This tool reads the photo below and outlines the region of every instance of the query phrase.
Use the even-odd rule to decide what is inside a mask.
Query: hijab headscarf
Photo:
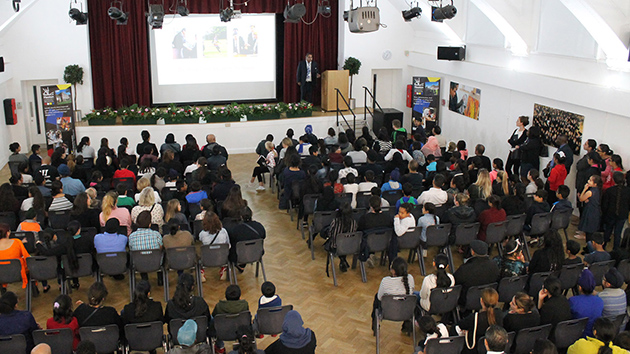
[[[303,321],[300,314],[296,310],[291,310],[286,315],[282,327],[283,332],[280,336],[280,340],[285,347],[296,349],[303,348],[310,343],[312,334],[311,329],[303,327]]]
[[[427,142],[421,149],[421,150],[425,156],[429,156],[427,155],[432,154],[436,157],[441,157],[441,152],[437,138],[434,136],[430,136],[427,141]]]

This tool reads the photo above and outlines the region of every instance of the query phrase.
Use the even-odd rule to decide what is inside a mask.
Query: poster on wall
[[[575,155],[579,155],[581,145],[584,120],[584,116],[579,114],[569,112],[538,104],[534,104],[533,124],[541,127],[542,139],[544,144],[552,146],[556,146],[555,141],[558,135],[565,134],[568,138],[568,143]]]
[[[412,108],[412,117],[414,121],[423,122],[427,134],[430,134],[434,126],[439,125],[440,77],[413,77]]]
[[[63,147],[68,154],[73,151],[76,144],[75,124],[73,110],[73,101],[70,83],[63,85],[56,85],[42,86],[41,91],[45,122],[45,127],[47,143],[47,148],[49,157],[57,147]]]
[[[479,118],[480,100],[481,90],[471,86],[463,85],[452,80],[450,83],[449,102],[449,110],[466,116],[473,119],[478,120]]]

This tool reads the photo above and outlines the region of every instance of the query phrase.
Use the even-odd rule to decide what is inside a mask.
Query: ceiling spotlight
[[[448,6],[438,7],[432,7],[432,21],[437,22],[441,22],[446,19],[451,19],[457,14],[457,10],[455,6],[453,5],[446,5]]]
[[[128,13],[123,12],[122,7],[123,9],[123,5],[122,1],[114,1],[111,6],[108,10],[108,14],[111,19],[115,20],[117,25],[126,25],[127,23],[128,17]],[[115,2],[120,4],[120,8],[113,6]]]
[[[147,20],[152,29],[161,29],[162,27],[165,14],[163,5],[159,4],[149,4],[149,11],[147,15]]]
[[[304,4],[302,3],[297,3],[292,6],[287,5],[284,11],[285,22],[288,23],[299,23],[301,19],[306,13],[306,8]]]
[[[220,14],[220,20],[223,22],[230,22],[231,19],[234,12],[232,8],[228,7],[220,11],[219,16]]]
[[[15,12],[19,12],[20,10],[20,6],[21,0],[13,0],[12,3],[13,8]]]
[[[87,12],[83,12],[79,9],[75,8],[71,8],[69,11],[69,15],[72,20],[76,21],[76,25],[86,25],[88,20]]]
[[[179,2],[177,8],[177,12],[180,16],[184,17],[189,15],[189,10],[187,7],[187,0],[179,0]]]
[[[416,6],[417,7],[413,7],[408,10],[406,10],[402,11],[402,15],[405,21],[408,22],[417,17],[420,17],[422,12],[421,8]]]
[[[332,11],[331,5],[330,4],[328,0],[322,0],[318,7],[318,13],[324,16],[330,16]]]

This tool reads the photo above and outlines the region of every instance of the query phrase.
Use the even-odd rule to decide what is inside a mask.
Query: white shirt
[[[378,184],[374,182],[362,182],[360,183],[359,184],[359,192],[371,192],[371,189],[375,187],[378,187]]]
[[[350,156],[352,159],[353,163],[357,164],[358,163],[366,163],[367,161],[367,154],[363,151],[351,151],[347,153],[346,156]]]
[[[357,204],[356,200],[356,196],[359,190],[359,185],[355,183],[351,184],[344,184],[343,189],[344,193],[352,193],[352,199],[351,206],[354,210],[355,209]]]
[[[221,244],[226,244],[230,245],[229,236],[225,228],[222,228],[218,233],[215,240],[212,244],[216,245]],[[199,233],[199,238],[203,245],[210,245],[214,238],[216,234],[211,234],[207,231],[204,230]]]
[[[196,164],[192,164],[187,166],[184,172],[184,176],[189,173],[191,173],[198,169],[200,167]]]
[[[409,229],[417,227],[415,221],[414,216],[410,214],[409,216],[401,220],[400,218],[394,218],[394,230],[397,236],[403,236]]]
[[[383,278],[380,284],[377,296],[380,301],[384,295],[406,295],[406,290],[404,284],[401,277],[396,277],[388,276]],[[412,275],[408,273],[407,277],[409,285],[409,294],[413,294],[415,284],[414,283],[414,279]]]
[[[431,290],[437,287],[437,276],[434,274],[430,274],[424,278],[421,288],[420,293],[420,303],[422,307],[425,311],[429,311],[431,303],[430,302],[430,296]],[[447,273],[448,276],[451,280],[451,286],[455,285],[455,280],[453,274]]]
[[[418,199],[418,205],[422,205],[428,202],[433,203],[437,207],[439,207],[446,203],[448,199],[448,195],[447,192],[441,189],[432,187],[428,190],[423,192]]]
[[[437,323],[437,327],[439,332],[440,332],[441,336],[440,338],[445,338],[449,337],[448,329],[446,327],[443,323]],[[424,341],[425,346],[430,339],[438,338],[437,333],[433,333],[426,336],[425,343]],[[487,352],[490,353],[492,352]]]
[[[21,210],[23,211],[27,211],[31,208],[33,207],[34,199],[33,197],[29,197],[22,202],[21,206]]]
[[[341,183],[341,179],[345,178],[349,173],[351,173],[355,175],[355,177],[358,177],[359,176],[358,172],[355,168],[351,167],[346,167],[344,168],[339,170],[337,183],[338,182]]]
[[[384,156],[385,161],[391,161],[393,158],[394,154],[398,152],[402,154],[403,161],[404,160],[409,161],[413,160],[412,156],[405,150],[399,151],[401,150],[396,149],[392,149],[386,154],[385,158]]]
[[[306,79],[305,81],[310,82],[312,81],[312,75],[311,66],[312,62],[306,61],[307,72]]]

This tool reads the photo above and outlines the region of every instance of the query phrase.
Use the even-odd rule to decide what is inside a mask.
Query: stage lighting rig
[[[382,24],[380,22],[380,11],[375,0],[373,2],[373,6],[362,6],[362,0],[360,0],[360,4],[358,8],[354,8],[353,4],[353,0],[350,0],[350,10],[344,12],[343,16],[344,20],[348,22],[350,32],[355,33],[365,33],[377,31]],[[367,2],[369,5],[369,0]]]
[[[12,6],[15,12],[19,12],[20,10],[20,6],[21,0],[13,0],[12,2]]]
[[[410,9],[402,11],[402,15],[404,19],[405,22],[409,22],[413,19],[417,17],[419,18],[421,16],[422,10],[419,6],[415,6],[410,8]]]
[[[296,3],[291,6],[289,1],[284,11],[285,23],[299,23],[304,15],[306,14],[306,6],[302,3]]]
[[[73,20],[76,21],[76,25],[83,25],[87,24],[88,19],[88,15],[87,12],[83,12],[82,9],[83,4],[81,3],[80,5],[81,9],[74,7],[73,6],[72,0],[70,3],[69,17]],[[76,0],[74,2],[74,6],[75,6],[79,5]]]
[[[128,17],[128,13],[124,12],[123,9],[123,1],[119,0],[111,2],[110,7],[108,10],[108,14],[111,19],[115,20],[117,25],[126,25],[127,23]],[[116,4],[120,5],[118,6],[120,7],[113,6]]]
[[[450,5],[443,6],[442,0],[439,0],[439,6],[433,6],[432,4],[432,9],[431,20],[435,22],[443,22],[446,18],[446,20],[451,19],[457,14],[457,9],[453,4],[453,0],[451,0]],[[438,0],[430,0],[437,5],[438,5]]]
[[[149,10],[147,14],[147,20],[152,29],[162,29],[165,13],[163,4],[148,4]]]
[[[177,8],[177,12],[180,16],[184,17],[189,15],[189,10],[187,7],[187,1],[189,0],[178,0]]]
[[[319,3],[318,8],[318,14],[320,14],[325,17],[330,16],[332,12],[332,8],[329,1],[327,0],[323,0]]]

